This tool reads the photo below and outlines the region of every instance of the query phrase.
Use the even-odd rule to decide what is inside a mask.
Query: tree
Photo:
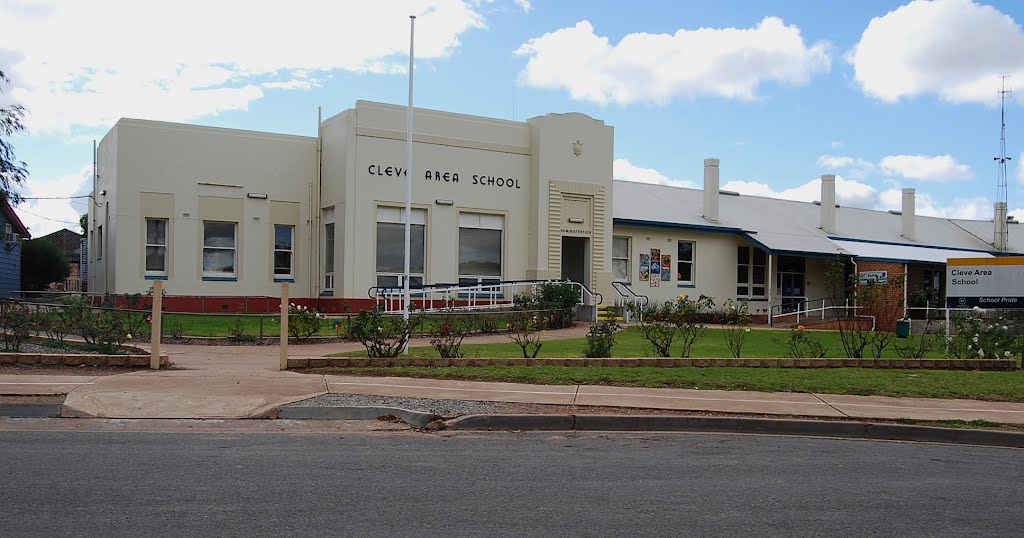
[[[60,252],[54,244],[45,239],[33,239],[22,243],[21,272],[21,281],[22,289],[32,291],[45,289],[53,282],[63,282],[70,273],[70,265],[64,254]]]
[[[22,197],[13,189],[24,183],[28,173],[25,162],[16,161],[13,145],[7,140],[16,134],[25,130],[22,120],[26,110],[20,105],[11,105],[0,108],[0,199],[5,199],[14,204],[20,203]],[[11,83],[4,73],[0,70],[0,93],[4,85]]]
[[[81,230],[82,235],[87,235],[88,227],[88,214],[81,214],[79,222]]]

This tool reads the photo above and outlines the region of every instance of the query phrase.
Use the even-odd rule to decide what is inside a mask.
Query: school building
[[[414,288],[439,284],[473,286],[523,280],[572,279],[595,292],[587,299],[611,304],[642,295],[659,302],[685,294],[749,300],[753,314],[784,311],[826,296],[825,271],[831,259],[843,259],[853,273],[907,279],[908,289],[930,287],[942,295],[946,258],[994,256],[1024,251],[1024,239],[1004,206],[995,208],[992,221],[976,221],[916,216],[913,189],[904,189],[902,211],[879,211],[837,206],[834,175],[822,176],[820,202],[807,203],[736,194],[719,189],[719,160],[703,160],[704,189],[688,189],[612,180],[614,128],[579,113],[550,114],[519,122],[419,109],[414,114],[412,211],[406,214],[406,107],[360,101],[354,107],[321,122],[316,137],[297,136],[129,119],[120,119],[98,145],[94,196],[89,215],[89,290],[100,295],[145,292],[156,279],[164,280],[169,310],[224,312],[274,310],[281,282],[289,282],[291,298],[325,312],[353,311],[369,306],[379,289],[403,285],[405,221],[411,222],[410,282]]]

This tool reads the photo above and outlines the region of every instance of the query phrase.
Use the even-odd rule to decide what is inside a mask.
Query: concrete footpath
[[[163,345],[177,369],[102,376],[0,374],[0,395],[67,395],[61,413],[68,417],[142,418],[253,418],[271,415],[281,405],[327,393],[354,394],[578,406],[594,406],[826,418],[942,420],[977,420],[1024,425],[1024,404],[963,400],[920,399],[820,394],[637,388],[577,385],[558,386],[380,377],[323,376],[278,371],[278,348],[262,346],[199,346]],[[335,344],[290,346],[290,356],[315,356],[358,348],[358,344],[342,343]],[[548,338],[580,337],[578,327]],[[493,335],[501,341],[508,340],[502,335]]]

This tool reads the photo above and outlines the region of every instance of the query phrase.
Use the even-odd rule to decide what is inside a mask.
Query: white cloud
[[[936,156],[912,155],[892,155],[883,157],[879,163],[879,168],[885,173],[911,180],[943,182],[974,179],[974,174],[968,165],[957,163],[953,157],[949,154]]]
[[[981,102],[991,104],[997,102],[1001,75],[1012,75],[1016,80],[1024,76],[1024,32],[1012,18],[991,6],[980,5],[970,0],[940,0],[928,2],[918,0],[912,2],[871,21],[854,47],[846,57],[855,70],[855,78],[865,94],[887,102],[895,102],[905,97],[932,94],[951,102]]]
[[[444,58],[459,46],[461,34],[485,24],[474,3],[460,0],[407,0],[403,2],[327,3],[314,0],[294,0],[284,10],[241,0],[185,0],[157,5],[129,0],[98,0],[90,2],[49,2],[32,4],[31,10],[19,3],[0,3],[0,20],[4,21],[3,65],[15,84],[9,95],[30,109],[25,123],[33,131],[67,132],[72,126],[109,126],[122,116],[182,121],[229,110],[244,109],[263,96],[263,88],[308,89],[317,76],[334,71],[404,73],[410,28],[405,13],[417,14],[416,53],[417,60]]]
[[[806,46],[798,26],[784,24],[778,17],[767,17],[752,28],[702,28],[695,30],[680,29],[673,34],[632,33],[625,36],[616,44],[611,44],[608,37],[596,35],[590,22],[585,20],[529,40],[517,50],[516,54],[529,57],[528,63],[520,74],[520,83],[541,88],[566,88],[573,99],[594,102],[599,104],[645,102],[665,104],[675,98],[691,98],[705,95],[744,100],[756,99],[759,85],[768,81],[796,85],[805,84],[813,74],[829,71],[831,63],[830,47],[825,41]]]
[[[15,211],[29,230],[33,237],[40,237],[64,228],[80,233],[79,217],[88,211],[89,198],[70,200],[65,198],[86,194],[91,191],[92,166],[90,164],[75,172],[50,180],[29,179],[19,191],[27,198],[45,198],[43,199],[27,199],[16,207]],[[62,199],[45,199],[47,198],[64,198]]]
[[[842,169],[847,171],[847,175],[852,178],[861,179],[865,177],[875,169],[875,164],[860,158],[856,158],[848,156],[839,156],[824,154],[818,158],[817,163],[820,167],[829,170],[838,170]]]
[[[992,220],[992,203],[983,196],[963,198],[959,197],[954,198],[950,204],[944,205],[938,202],[928,193],[916,192],[915,197],[915,214],[919,216],[980,220]],[[896,188],[880,192],[880,203],[878,209],[891,210],[902,210],[902,189]]]
[[[521,8],[525,12],[530,12],[532,8],[531,2],[528,0],[514,0],[514,3]]]
[[[781,191],[776,191],[765,183],[737,180],[730,181],[723,186],[722,190],[730,190],[744,194],[808,202],[819,200],[821,191],[820,178],[815,178],[799,186]],[[876,208],[879,203],[879,193],[874,187],[858,181],[836,176],[836,193],[837,203],[846,206],[866,208]]]
[[[645,168],[636,166],[626,159],[614,159],[613,166],[613,179],[643,183],[666,185],[688,188],[700,188],[696,183],[690,180],[674,180],[668,178],[656,170],[651,168]]]
[[[843,142],[841,141],[832,141],[830,145],[832,150],[833,149],[839,149],[843,146]]]

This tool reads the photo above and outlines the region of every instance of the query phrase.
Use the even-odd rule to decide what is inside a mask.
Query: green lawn
[[[789,330],[753,330],[747,334],[742,353],[743,357],[756,358],[787,357],[786,347],[778,342],[788,337]],[[616,334],[616,343],[613,349],[613,357],[656,357],[651,347],[635,327],[630,327]],[[705,337],[697,341],[691,350],[691,357],[732,357],[727,347],[724,330],[710,327]],[[521,350],[514,342],[508,342],[492,344],[464,344],[461,349],[464,355],[471,358],[482,357],[509,358],[522,356]],[[564,340],[544,340],[539,357],[584,357],[585,339]],[[828,357],[837,358],[846,357],[837,332],[825,331],[810,331],[809,335],[820,340],[828,350]],[[410,348],[410,355],[418,357],[437,357],[437,353],[431,346]],[[899,358],[891,343],[883,352],[882,358]],[[941,359],[944,351],[940,346],[926,356]],[[672,349],[672,354],[675,358],[681,355],[681,346],[677,343]],[[350,352],[338,356],[365,356],[364,352]],[[908,344],[909,339],[895,339],[893,343]],[[865,354],[871,357],[869,348]]]
[[[982,400],[1024,402],[1024,373],[932,370],[888,370],[861,368],[802,369],[792,368],[745,368],[723,367],[706,368],[686,367],[667,368],[647,367],[583,367],[513,366],[509,367],[464,367],[318,368],[313,372],[349,375],[391,376],[564,385],[580,384],[637,387],[815,393]]]

